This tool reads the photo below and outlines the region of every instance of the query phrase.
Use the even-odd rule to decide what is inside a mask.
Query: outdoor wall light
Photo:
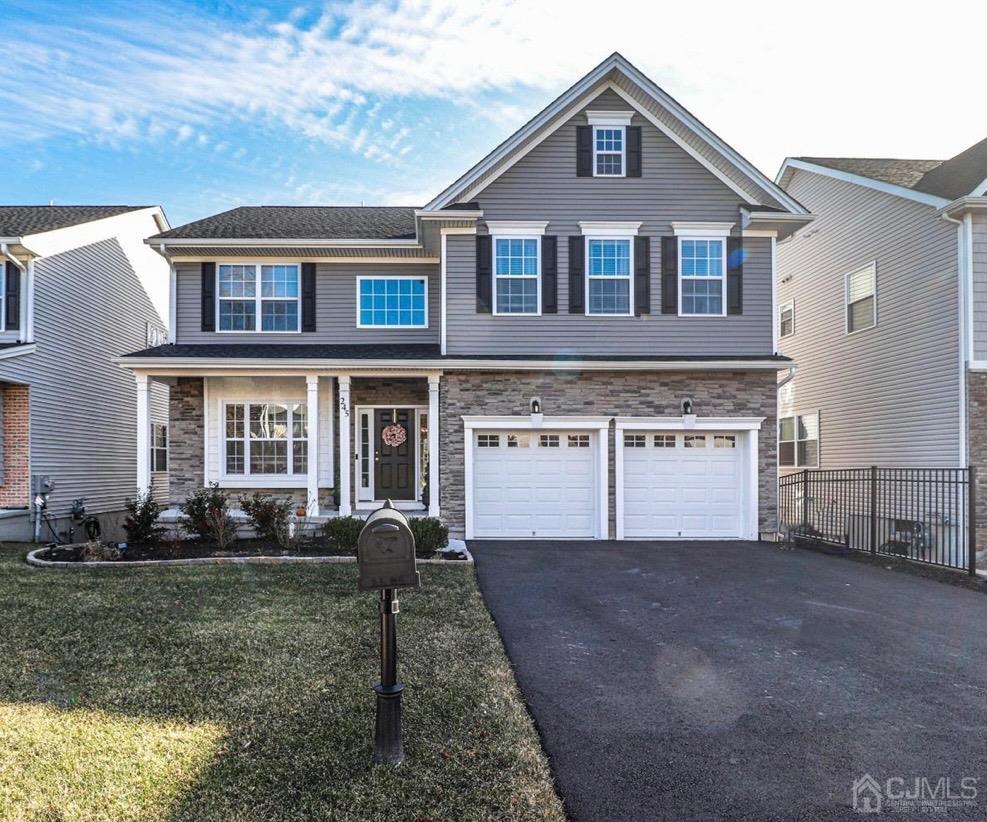
[[[540,398],[535,397],[530,400],[531,423],[533,427],[537,427],[541,425],[543,420],[542,405]]]
[[[686,429],[691,429],[694,427],[696,420],[696,416],[693,412],[693,402],[688,398],[682,401],[682,415],[683,427]]]
[[[685,415],[691,415],[693,412],[693,408],[691,399],[685,399],[682,404],[682,413]]]

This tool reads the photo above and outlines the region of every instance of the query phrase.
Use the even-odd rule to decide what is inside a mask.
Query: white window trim
[[[592,124],[593,156],[593,176],[600,178],[622,178],[626,177],[627,160],[626,125],[600,124]],[[597,147],[597,131],[602,130],[619,130],[621,134],[621,148],[620,152],[610,151],[599,151]],[[620,172],[609,174],[599,172],[597,159],[600,154],[608,156],[619,155],[620,159]]]
[[[150,436],[150,461],[151,473],[167,473],[170,465],[170,435],[168,423],[156,422],[152,422]],[[162,469],[155,468],[155,451],[163,450],[155,445],[155,430],[158,426],[164,428],[165,436],[165,444],[163,448],[165,455],[165,463],[166,467]]]
[[[635,302],[635,284],[634,280],[635,262],[634,236],[625,234],[588,234],[584,232],[584,316],[593,317],[623,317],[634,316]],[[625,278],[621,276],[590,276],[590,241],[601,241],[623,240],[629,244],[629,269],[626,278],[629,283],[629,310],[625,313],[590,313],[590,280],[599,280],[616,281]]]
[[[302,278],[301,265],[296,262],[236,262],[224,260],[216,263],[214,290],[215,294],[215,333],[226,334],[300,334],[302,325]],[[255,274],[255,326],[254,330],[221,329],[220,309],[222,301],[245,301],[250,298],[225,298],[220,296],[220,266],[253,266]],[[262,297],[262,268],[265,265],[295,266],[298,276],[298,298]],[[274,330],[266,331],[262,329],[262,301],[275,302],[289,302],[293,299],[297,304],[298,326],[296,330]]]
[[[7,261],[0,255],[0,333],[6,331],[5,317],[6,315],[6,265]],[[24,283],[26,278],[22,271],[21,280],[21,290],[24,291]],[[24,301],[22,296],[22,302]]]
[[[288,435],[288,474],[270,474],[250,473],[249,468],[250,453],[249,420],[249,405],[284,405],[297,404],[307,408],[307,401],[303,398],[279,398],[275,399],[220,399],[220,413],[217,432],[220,440],[218,449],[220,482],[223,487],[299,487],[299,482],[305,483],[309,472],[294,473],[294,455],[293,414],[289,412]],[[244,405],[244,472],[240,474],[231,474],[227,472],[226,408],[231,405]],[[298,442],[308,442],[308,437],[303,437]],[[312,460],[312,454],[308,453],[307,458]]]
[[[778,423],[778,467],[791,469],[806,468],[818,468],[821,463],[821,437],[820,414],[819,409],[806,413],[800,413],[792,412],[779,416]],[[799,442],[812,441],[807,439],[799,440],[798,435],[799,418],[815,417],[817,435],[815,440],[817,444],[816,453],[816,460],[814,465],[804,465],[799,460],[799,451],[798,446]],[[781,461],[780,448],[782,442],[792,442],[794,446],[793,461],[792,465],[783,465]],[[792,418],[794,422],[794,439],[782,441],[781,436],[781,421],[788,418]]]
[[[692,235],[682,234],[677,236],[678,284],[678,317],[695,318],[723,317],[727,316],[727,288],[726,284],[728,264],[726,235]],[[684,313],[682,308],[683,304],[683,282],[684,278],[682,274],[682,243],[688,240],[711,241],[717,241],[721,243],[722,253],[723,270],[720,277],[689,277],[688,280],[712,280],[719,279],[721,283],[721,312],[715,313]]]
[[[845,335],[852,335],[868,331],[878,326],[878,289],[876,260],[868,264],[848,273],[844,277],[844,311]],[[872,271],[874,283],[872,297],[873,297],[872,324],[865,327],[856,329],[851,331],[849,326],[850,308],[850,278],[865,271]]]
[[[356,325],[357,329],[381,330],[422,330],[429,328],[429,310],[428,277],[424,275],[359,275],[356,279]],[[424,282],[425,316],[425,325],[391,325],[363,324],[360,319],[360,284],[364,281],[374,281],[377,280],[418,280]]]
[[[494,316],[521,317],[542,316],[542,279],[541,275],[542,263],[542,246],[541,237],[545,230],[538,234],[515,233],[507,234],[492,234],[492,272],[493,276],[492,299],[492,312]],[[497,275],[497,253],[496,248],[498,240],[513,240],[529,240],[534,239],[536,243],[536,273],[534,277],[536,281],[536,310],[532,312],[502,312],[497,309],[497,287],[498,279],[523,279],[530,278],[530,275]]]
[[[778,315],[777,319],[779,339],[784,339],[795,335],[796,331],[795,318],[794,299],[790,299],[779,306]],[[783,322],[783,314],[790,309],[792,316],[792,331],[788,334],[782,334]]]
[[[670,225],[675,236],[684,236],[689,239],[706,239],[710,237],[729,237],[736,223],[718,222],[672,221]]]

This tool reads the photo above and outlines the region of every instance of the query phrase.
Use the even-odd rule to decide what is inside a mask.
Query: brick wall
[[[540,396],[546,416],[586,415],[603,416],[680,416],[682,399],[692,398],[695,412],[701,416],[740,416],[765,417],[759,436],[759,530],[764,533],[777,531],[776,398],[776,373],[764,372],[685,373],[667,372],[532,373],[520,372],[446,373],[440,382],[441,456],[441,513],[454,535],[463,537],[465,526],[464,469],[464,430],[461,415],[530,415],[529,402],[532,396]],[[614,431],[611,425],[609,448],[609,514],[611,538],[615,531],[615,504]]]
[[[0,488],[0,508],[21,508],[30,506],[30,399],[28,386],[8,383],[3,385],[2,391],[3,447],[3,476]]]
[[[969,464],[978,468],[977,504],[976,509],[978,527],[977,532],[977,550],[987,549],[987,373],[967,372],[968,440]]]

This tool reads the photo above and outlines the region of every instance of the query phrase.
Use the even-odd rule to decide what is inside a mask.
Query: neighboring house
[[[773,284],[774,243],[810,221],[810,214],[620,56],[613,54],[423,208],[242,207],[159,234],[147,241],[170,261],[175,295],[171,343],[124,357],[145,392],[157,380],[171,380],[171,497],[173,502],[213,481],[237,494],[259,489],[290,495],[315,516],[367,511],[388,497],[407,510],[441,516],[455,535],[469,537],[745,537],[776,532],[776,379],[788,362],[775,351]]]
[[[776,181],[817,217],[811,228],[778,245],[780,351],[798,362],[797,372],[780,390],[780,463],[782,471],[867,465],[921,467],[987,465],[987,139],[948,160],[922,160],[801,157],[786,160]],[[987,522],[987,482],[980,482],[979,522]]]
[[[2,446],[0,493],[0,540],[28,540],[37,533],[45,542],[66,531],[75,500],[83,500],[87,514],[98,515],[107,534],[115,535],[126,498],[134,496],[137,459],[135,454],[137,409],[133,377],[112,360],[146,342],[165,339],[168,298],[168,266],[142,241],[169,226],[159,207],[107,206],[0,206],[0,378]],[[160,383],[150,395],[148,426],[153,422],[160,444],[166,444],[168,389]],[[46,500],[52,528],[37,521],[33,501],[44,477],[54,485]],[[167,499],[166,449],[158,449],[152,479],[162,499]]]

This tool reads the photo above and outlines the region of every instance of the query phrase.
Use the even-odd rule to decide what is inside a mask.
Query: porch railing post
[[[968,500],[967,533],[968,567],[968,573],[972,576],[976,575],[977,527],[977,513],[976,509],[977,497],[976,493],[977,471],[975,465],[967,468]]]
[[[877,511],[877,490],[878,486],[877,475],[877,466],[871,466],[870,471],[870,516],[869,545],[871,554],[876,556],[877,550],[877,529],[878,522]]]

